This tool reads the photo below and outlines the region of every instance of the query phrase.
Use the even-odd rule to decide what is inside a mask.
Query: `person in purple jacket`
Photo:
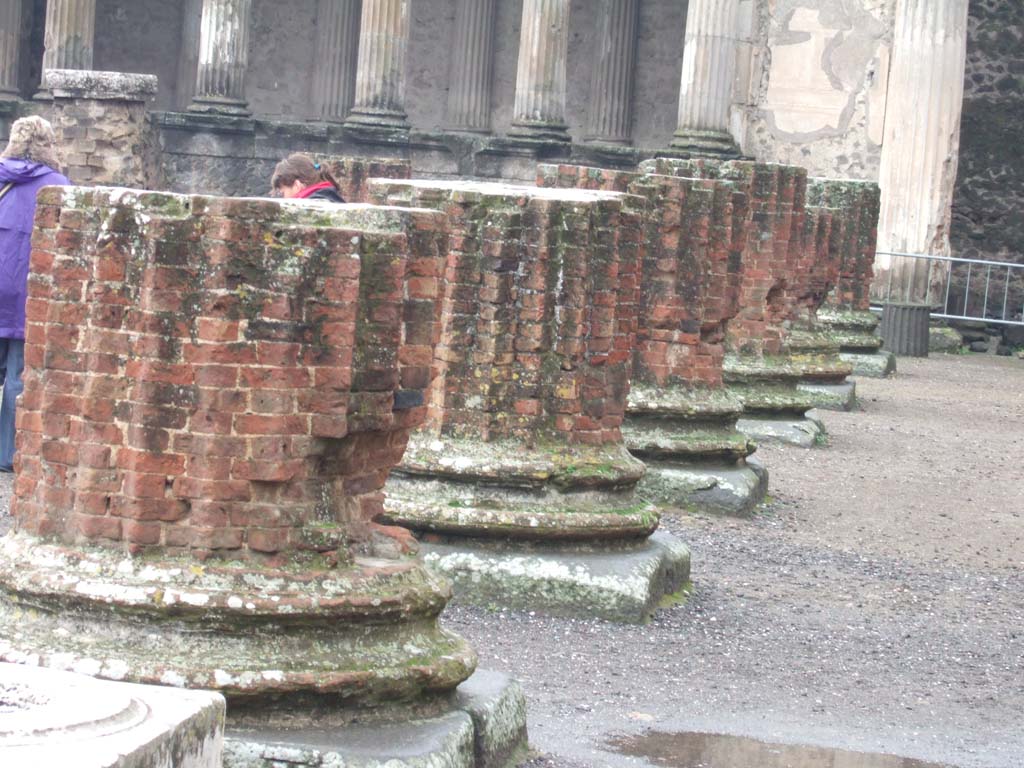
[[[37,194],[40,188],[51,185],[69,185],[68,179],[56,170],[58,164],[55,133],[50,123],[38,116],[18,119],[11,127],[9,144],[0,156],[0,383],[3,387],[0,408],[0,472],[12,472],[15,449],[15,413],[16,399],[23,389],[22,376],[24,364],[25,330],[25,310],[32,234]]]

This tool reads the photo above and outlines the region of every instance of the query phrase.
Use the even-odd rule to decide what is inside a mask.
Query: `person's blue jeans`
[[[11,471],[15,450],[15,415],[16,399],[23,391],[24,350],[25,344],[24,339],[0,339],[0,382],[2,382],[2,404],[0,404],[0,470]]]

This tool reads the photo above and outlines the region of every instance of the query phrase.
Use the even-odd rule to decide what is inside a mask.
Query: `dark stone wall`
[[[1024,262],[1024,155],[1021,151],[1021,131],[1024,124],[1024,4],[1017,0],[971,0],[965,97],[961,130],[961,146],[958,178],[953,210],[952,244],[955,255]]]

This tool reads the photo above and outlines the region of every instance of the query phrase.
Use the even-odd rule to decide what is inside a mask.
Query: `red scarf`
[[[333,188],[333,184],[329,181],[325,181],[320,183],[307,187],[300,192],[296,197],[300,199],[304,199],[308,198],[315,193],[321,190],[329,188]]]

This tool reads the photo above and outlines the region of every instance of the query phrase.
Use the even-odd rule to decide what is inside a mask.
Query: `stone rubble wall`
[[[964,257],[1024,262],[1024,159],[1018,149],[1020,127],[1024,122],[1024,5],[1003,0],[971,0],[969,7],[966,79],[960,145],[959,170],[953,204],[952,244],[955,255]]]
[[[267,200],[221,199],[103,189],[51,188],[40,193],[27,308],[26,389],[18,409],[18,478],[12,510],[21,530],[68,541],[124,542],[133,553],[151,548],[242,557],[298,550],[344,556],[349,542],[368,535],[369,522],[382,508],[385,476],[402,457],[409,431],[422,421],[436,333],[445,221],[438,213],[351,207],[296,206]]]

